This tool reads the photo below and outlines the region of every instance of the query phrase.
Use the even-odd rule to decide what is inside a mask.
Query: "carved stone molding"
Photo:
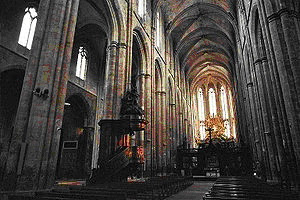
[[[298,18],[299,20],[300,16],[299,12],[293,11],[295,10],[289,10],[288,8],[284,8],[282,9],[281,9],[275,13],[274,13],[267,17],[268,21],[268,23],[272,22],[272,21],[280,19],[281,16],[284,15],[288,15],[292,17]]]
[[[111,41],[111,44],[107,46],[107,51],[111,50],[113,48],[120,48],[127,49],[127,44],[123,43],[120,43],[116,41]]]

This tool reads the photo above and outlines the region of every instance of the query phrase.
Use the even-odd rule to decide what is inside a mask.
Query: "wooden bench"
[[[126,193],[104,192],[106,193],[101,192],[97,192],[79,191],[81,192],[75,191],[51,191],[49,192],[36,192],[36,199],[50,199],[77,199],[96,200],[106,200],[111,199],[122,200],[126,200],[127,196]]]
[[[176,193],[184,189],[194,183],[193,182],[192,177],[165,176],[161,177],[153,177],[149,178],[144,182],[115,182],[103,184],[86,186],[60,186],[55,188],[51,190],[43,191],[36,191],[34,197],[27,197],[19,196],[15,198],[9,200],[39,200],[37,199],[46,200],[74,200],[81,199],[92,200],[116,199],[114,200],[133,199],[163,199]]]
[[[285,191],[278,187],[272,186],[260,180],[253,177],[220,177],[212,187],[203,197],[204,200],[230,199],[258,199],[275,200],[279,200],[283,199],[286,200],[293,199],[297,200],[297,196],[293,193]]]

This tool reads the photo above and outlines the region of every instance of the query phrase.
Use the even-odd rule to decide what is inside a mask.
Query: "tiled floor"
[[[202,200],[202,198],[205,192],[207,192],[212,186],[214,182],[206,181],[195,181],[194,184],[183,191],[180,192],[172,196],[167,198],[167,200],[185,200],[183,199],[192,200]]]

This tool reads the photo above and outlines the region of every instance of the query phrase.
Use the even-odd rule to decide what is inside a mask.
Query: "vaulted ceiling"
[[[205,76],[216,76],[224,78],[226,81],[230,81],[235,61],[236,42],[235,41],[236,26],[235,17],[235,6],[236,0],[191,0],[187,1],[183,0],[159,0],[157,2],[164,14],[164,17],[167,36],[170,37],[173,42],[174,52],[181,68],[185,73],[186,77],[191,85],[194,86]]]

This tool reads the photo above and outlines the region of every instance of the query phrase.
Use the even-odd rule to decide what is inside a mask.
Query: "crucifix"
[[[210,144],[212,141],[212,131],[215,130],[211,127],[209,127],[204,130],[209,131]]]

